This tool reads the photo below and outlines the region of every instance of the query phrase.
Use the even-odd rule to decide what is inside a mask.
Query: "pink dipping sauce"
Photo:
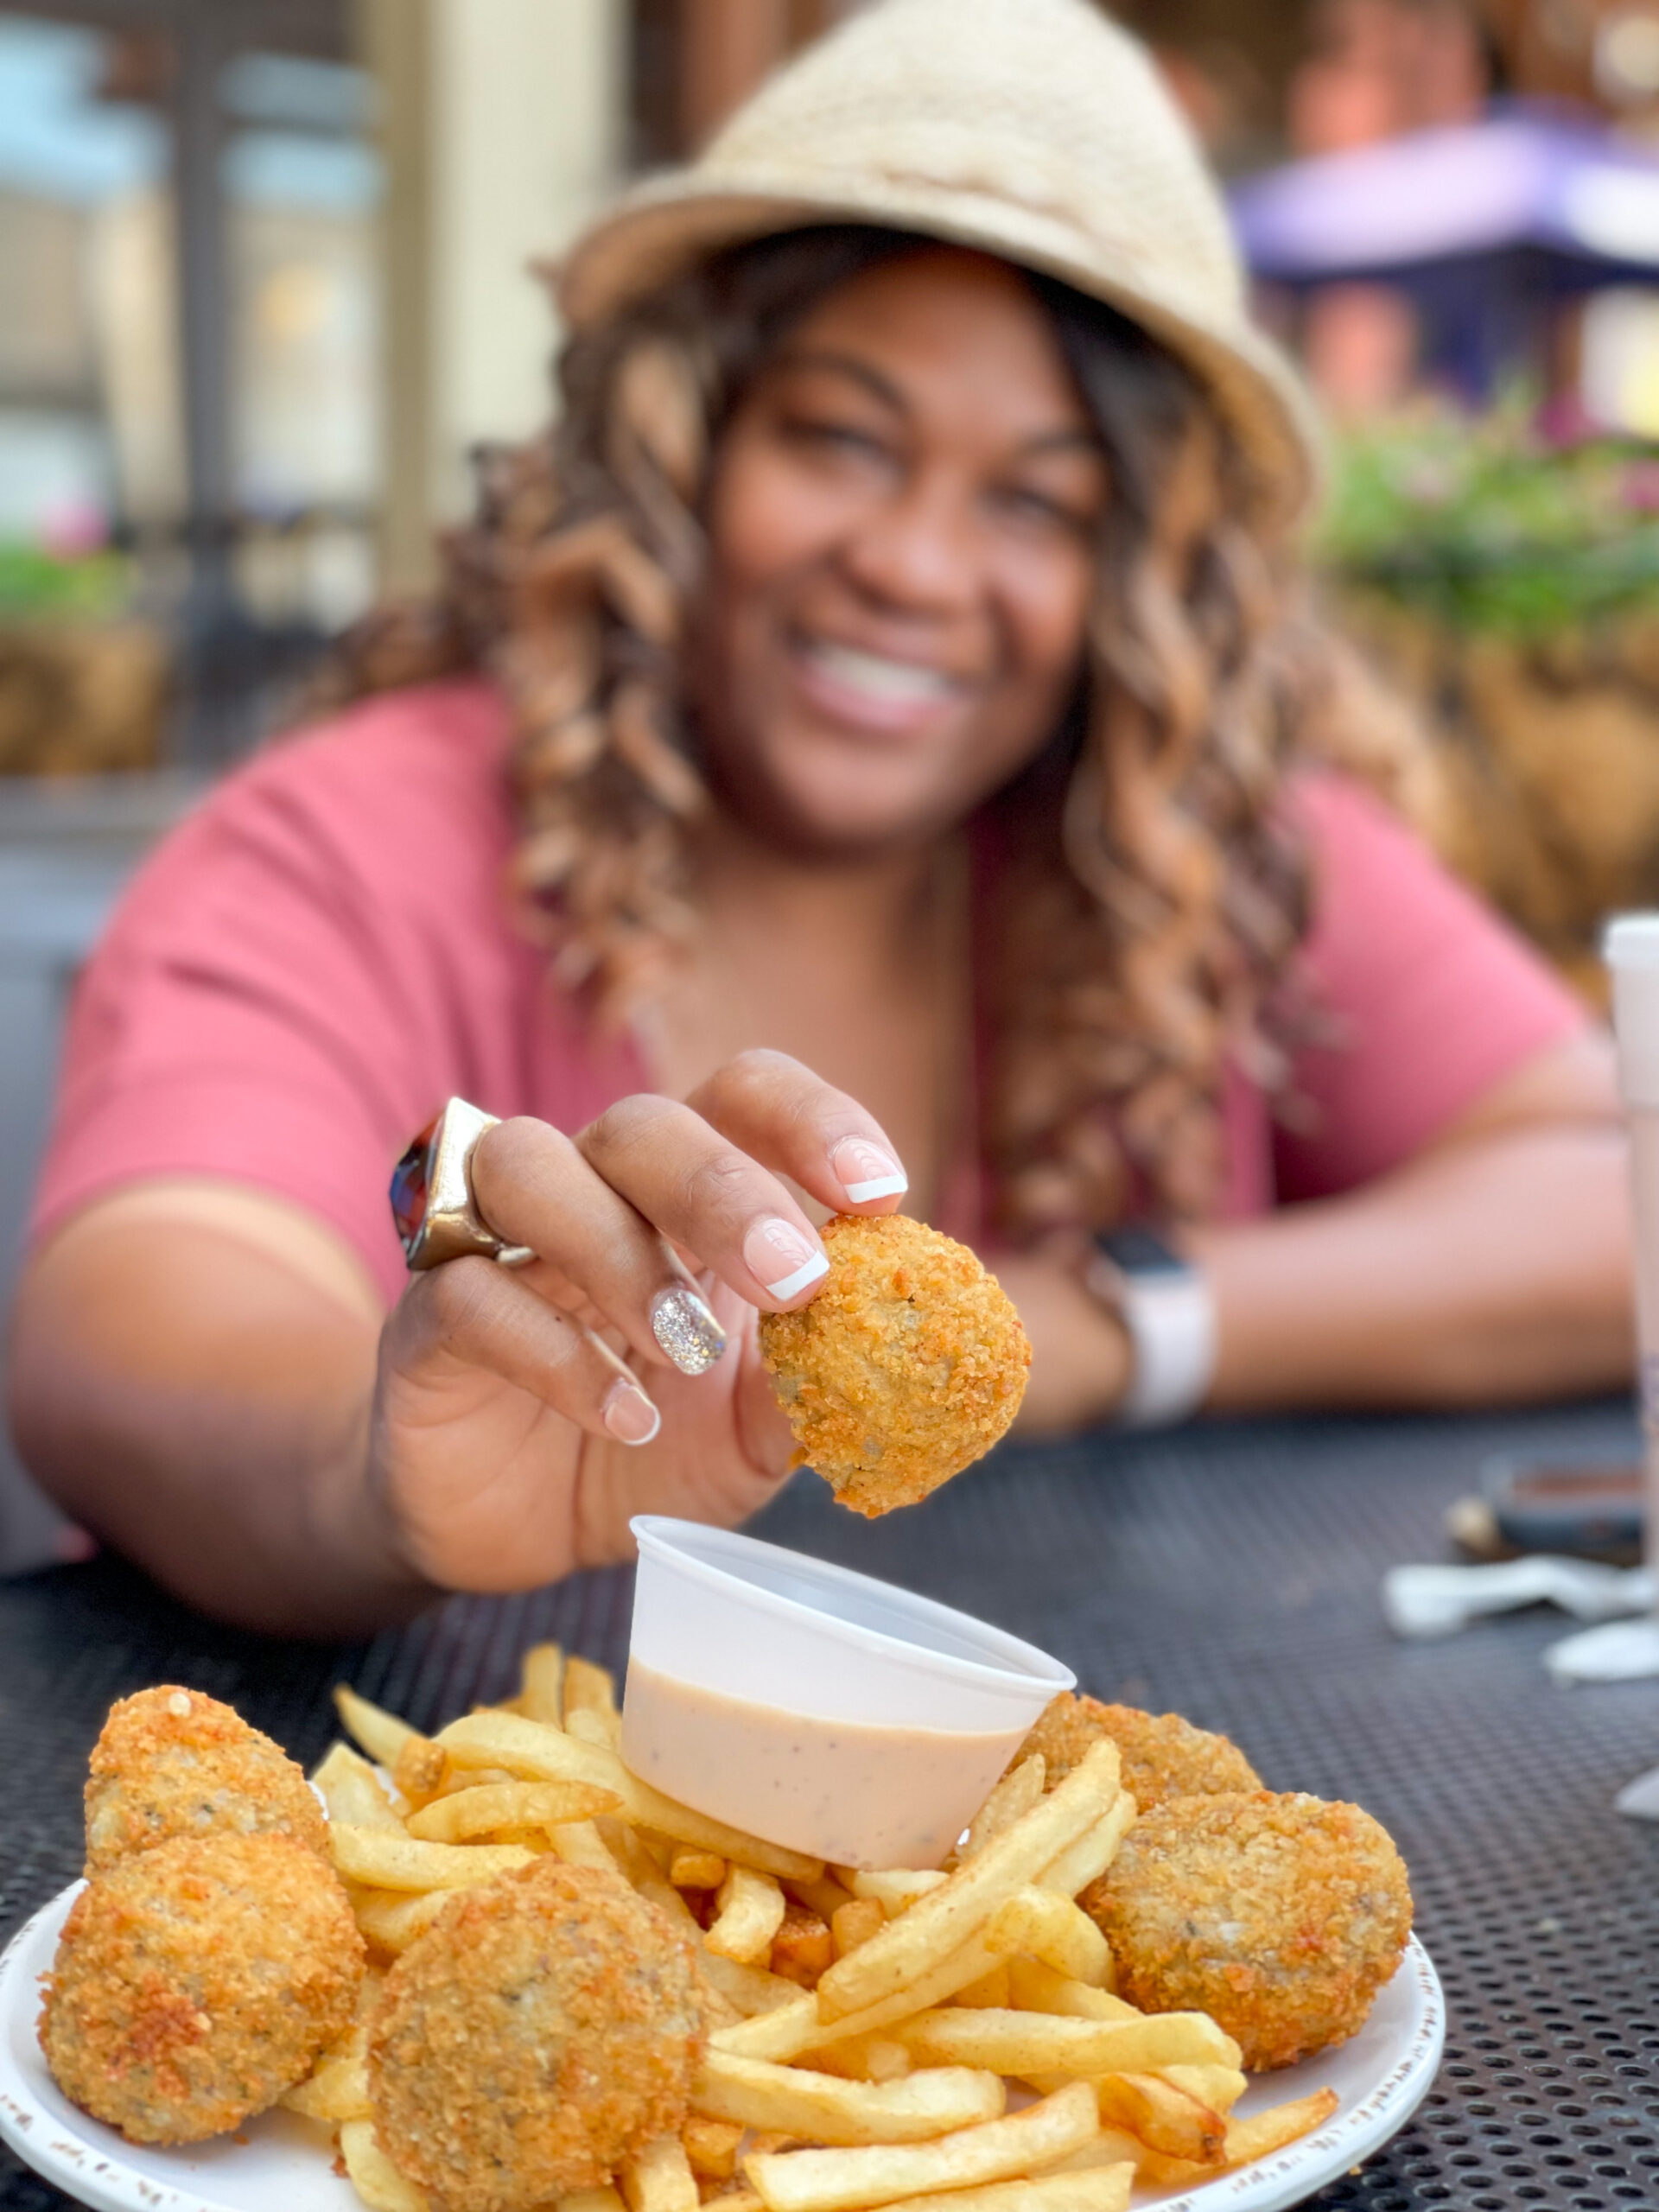
[[[992,1787],[1024,1738],[1025,1729],[969,1733],[817,1718],[735,1697],[659,1673],[634,1659],[628,1667],[621,1755],[632,1773],[669,1796],[694,1805],[705,1798],[709,1773],[719,1771],[721,1817],[760,1838],[843,1865],[868,1868],[936,1868],[958,1840],[966,1821]]]

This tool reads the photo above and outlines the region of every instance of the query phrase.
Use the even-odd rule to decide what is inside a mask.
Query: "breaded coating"
[[[704,2039],[704,2013],[692,1942],[614,1872],[547,1858],[458,1896],[392,1967],[369,2026],[369,2087],[378,2137],[388,2157],[445,2212],[527,2212],[575,2190],[601,2184],[646,2140],[682,2126]]]
[[[1399,1963],[1413,1919],[1406,1869],[1387,1831],[1357,1806],[1298,1795],[1257,1791],[1179,1798],[1136,1820],[1109,1870],[1080,1899],[1108,1937],[1117,1965],[1120,1993],[1147,2012],[1201,2009],[1238,2041],[1247,2069],[1282,2068],[1355,2034]]]
[[[87,1873],[106,1871],[124,1857],[179,1835],[200,1837],[214,1833],[285,1834],[327,1859],[327,1846],[322,1811],[302,1770],[275,1742],[245,1722],[233,1709],[201,1693],[162,1684],[114,1704],[92,1754],[85,1793]]]
[[[1122,1782],[1142,1814],[1175,1797],[1259,1789],[1262,1781],[1241,1751],[1228,1738],[1198,1728],[1175,1713],[1156,1715],[1127,1706],[1105,1704],[1090,1697],[1062,1693],[1050,1702],[1023,1745],[1016,1760],[1039,1751],[1046,1761],[1047,1788],[1052,1789],[1079,1764],[1093,1743],[1105,1737],[1117,1745],[1122,1758]]]
[[[317,1854],[285,1835],[175,1837],[93,1878],[72,1907],[46,1986],[38,2035],[52,2076],[71,2101],[137,2143],[192,2143],[232,2128],[264,2110],[308,2075],[321,2050],[350,2025],[365,1955],[342,1884]]]
[[[1007,1432],[1022,1402],[1031,1350],[1014,1305],[970,1250],[917,1221],[898,1215],[878,1218],[836,1217],[822,1231],[830,1272],[813,1302],[798,1311],[760,1317],[761,1351],[797,1440],[796,1465],[810,1465],[830,1482],[841,1503],[870,1517],[918,1501],[982,1456]]]

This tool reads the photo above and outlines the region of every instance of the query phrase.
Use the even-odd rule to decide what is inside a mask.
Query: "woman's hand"
[[[757,1510],[787,1470],[791,1438],[758,1357],[756,1313],[806,1304],[827,1268],[817,1232],[780,1175],[835,1211],[890,1212],[905,1185],[892,1145],[871,1116],[791,1058],[757,1051],[729,1062],[683,1104],[649,1094],[622,1100],[573,1138],[528,1118],[491,1128],[474,1147],[470,1173],[478,1208],[497,1233],[538,1255],[518,1271],[479,1257],[451,1262],[413,1278],[383,1329],[368,1446],[368,1483],[386,1543],[405,1567],[440,1586],[493,1591],[534,1586],[579,1567],[627,1555],[629,1516],[654,1510],[729,1524]]]

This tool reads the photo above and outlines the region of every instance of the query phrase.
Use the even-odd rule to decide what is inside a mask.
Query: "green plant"
[[[96,619],[118,612],[126,600],[129,585],[128,564],[122,556],[106,551],[64,557],[28,543],[0,541],[0,618],[30,620],[59,617]]]
[[[1316,554],[1335,575],[1431,614],[1454,629],[1536,636],[1648,602],[1659,610],[1659,449],[1611,437],[1560,443],[1545,435],[1530,404],[1514,396],[1481,418],[1429,407],[1346,435],[1337,443],[1331,497],[1316,537]]]

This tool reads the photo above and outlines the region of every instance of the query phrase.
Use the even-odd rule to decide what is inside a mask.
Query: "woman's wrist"
[[[1074,1268],[1061,1260],[1023,1254],[992,1260],[993,1269],[1019,1311],[1033,1345],[1033,1367],[1018,1429],[1027,1436],[1071,1433],[1102,1423],[1116,1416],[1132,1377],[1132,1351],[1124,1324],[1090,1294]]]
[[[375,1402],[372,1392],[344,1409],[337,1441],[315,1462],[310,1491],[311,1545],[327,1580],[340,1586],[341,1609],[362,1621],[386,1621],[411,1617],[442,1594],[441,1587],[422,1571],[410,1548],[391,1500],[376,1447]]]

